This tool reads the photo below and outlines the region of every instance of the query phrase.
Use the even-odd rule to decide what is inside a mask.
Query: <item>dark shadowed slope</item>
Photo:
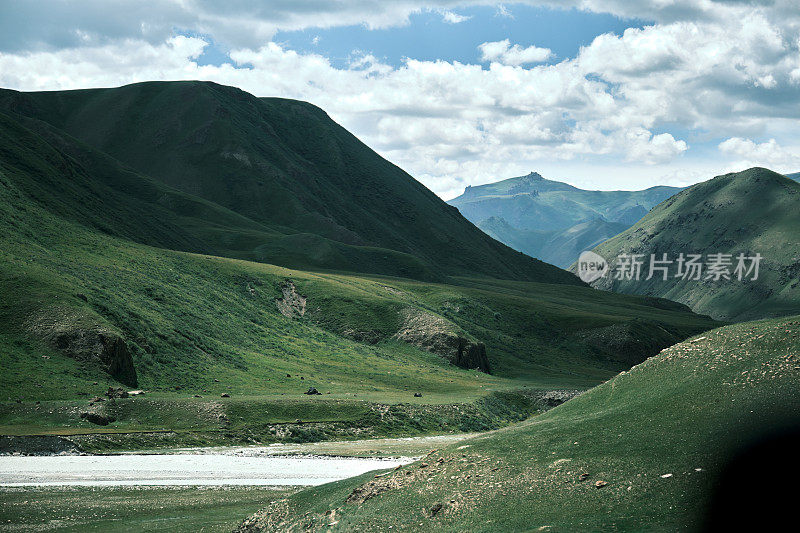
[[[335,267],[344,270],[400,275],[421,279],[435,278],[438,274],[433,266],[412,255],[383,248],[350,245],[308,234],[299,234],[291,229],[259,223],[205,199],[180,191],[135,171],[116,160],[40,120],[0,114],[0,160],[18,188],[26,192],[46,209],[60,216],[108,234],[160,247],[252,260],[271,260],[276,263],[313,269]],[[316,238],[317,247],[303,246],[303,242]]]
[[[749,256],[759,253],[762,257],[758,279],[747,281],[752,276],[743,276],[746,280],[707,279],[707,270],[700,281],[676,279],[677,265],[673,264],[666,282],[659,273],[650,280],[618,280],[608,276],[594,283],[597,287],[621,292],[660,296],[687,304],[697,312],[708,314],[721,319],[738,320],[800,313],[800,184],[772,171],[762,168],[753,168],[742,172],[723,175],[691,187],[656,207],[641,221],[623,233],[597,247],[595,251],[613,263],[620,254],[642,254],[648,261],[650,254],[668,254],[668,259],[676,260],[679,254],[703,254],[705,264],[708,259],[707,254],[732,254],[731,274],[735,269],[739,253]]]
[[[260,99],[238,89],[207,82],[148,82],[118,88],[34,93],[0,91],[0,110],[40,119],[146,175],[183,192],[211,201],[280,235],[272,238],[236,230],[216,238],[226,237],[235,256],[298,267],[340,269],[428,278],[418,263],[397,269],[395,260],[382,260],[380,250],[407,255],[406,263],[414,263],[414,257],[436,275],[474,275],[575,284],[574,277],[529,258],[487,237],[453,209],[399,168],[386,161],[329,118],[322,110],[303,102],[271,98]],[[186,215],[203,218],[191,210]]]

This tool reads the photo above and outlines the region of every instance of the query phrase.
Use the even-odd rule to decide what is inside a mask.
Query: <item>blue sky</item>
[[[580,47],[589,45],[596,36],[607,32],[622,33],[627,27],[640,26],[646,23],[635,19],[625,20],[613,15],[593,13],[574,9],[562,10],[524,5],[506,7],[507,14],[503,14],[494,6],[477,6],[459,9],[456,14],[468,19],[455,24],[446,22],[441,12],[429,11],[411,15],[408,24],[398,27],[371,29],[361,25],[323,29],[315,28],[298,31],[278,32],[273,40],[294,50],[322,54],[340,67],[357,53],[368,53],[396,67],[401,65],[404,59],[458,61],[462,63],[474,63],[481,59],[477,48],[481,43],[506,39],[523,47],[534,45],[551,49],[555,56],[545,63],[553,63],[576,55]]]
[[[459,194],[465,187],[538,171],[544,176],[595,189],[639,189],[658,184],[685,185],[722,173],[760,164],[785,173],[800,170],[800,11],[793,0],[743,2],[726,0],[525,0],[508,4],[479,0],[352,0],[343,3],[314,0],[240,0],[223,4],[210,0],[154,0],[145,5],[135,0],[42,0],[36,4],[0,0],[0,86],[22,90],[62,89],[117,85],[153,79],[206,79],[237,86],[256,95],[295,98],[313,102],[383,156],[396,163],[445,199]]]
[[[591,44],[595,37],[604,33],[620,34],[628,27],[640,27],[653,22],[632,18],[622,18],[611,14],[582,11],[575,8],[561,9],[539,6],[514,5],[500,10],[497,6],[470,6],[451,13],[464,18],[462,22],[454,23],[446,21],[441,11],[429,10],[411,14],[407,23],[399,26],[372,29],[363,24],[276,32],[271,40],[285,47],[303,53],[319,54],[329,59],[335,67],[344,67],[355,58],[369,54],[392,66],[399,67],[406,58],[430,61],[440,60],[467,63],[482,62],[478,47],[481,43],[506,39],[523,47],[534,45],[551,49],[554,55],[544,64],[551,64],[576,55],[581,47]],[[208,35],[176,27],[176,33],[204,38],[209,44],[196,62],[201,65],[218,65],[232,62],[229,56],[230,47]]]

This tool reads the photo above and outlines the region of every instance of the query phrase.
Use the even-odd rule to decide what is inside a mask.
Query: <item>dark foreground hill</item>
[[[470,275],[576,284],[574,277],[529,258],[489,238],[400,168],[386,161],[329,118],[322,110],[304,102],[272,98],[257,98],[238,89],[207,82],[148,82],[110,89],[24,93],[0,90],[0,110],[21,121],[23,117],[45,122],[65,144],[84,143],[76,163],[97,169],[111,188],[142,188],[119,174],[137,173],[151,177],[146,200],[180,216],[172,221],[203,244],[202,248],[183,239],[182,248],[295,267],[355,271],[437,280],[449,275]],[[125,234],[141,242],[152,241],[149,229],[140,235]],[[92,149],[117,161],[96,163],[101,157]],[[40,131],[45,127],[28,121],[25,127]],[[158,184],[168,185],[169,190],[160,191]]]
[[[579,189],[568,184],[546,179],[536,172],[528,175],[479,186],[467,187],[462,195],[447,202],[459,209],[462,214],[490,235],[517,250],[547,262],[566,268],[575,261],[581,252],[619,233],[641,219],[652,207],[681,190],[675,187],[659,186],[640,191],[592,191]]]
[[[797,425],[800,408],[800,372],[796,355],[800,349],[800,322],[797,318],[745,323],[718,329],[669,348],[636,367],[536,418],[435,451],[417,462],[383,473],[366,475],[309,489],[276,501],[241,525],[239,531],[327,531],[331,526],[342,531],[422,530],[427,531],[723,531],[745,522],[758,528],[766,512],[788,516],[792,500],[782,483],[782,466],[794,463],[794,448],[784,446],[782,456],[756,457],[745,470],[727,471],[731,458],[765,436]],[[725,489],[728,499],[719,504],[721,513],[708,522],[717,489]],[[749,511],[733,512],[741,504]]]
[[[800,183],[763,168],[753,168],[742,172],[727,174],[693,186],[656,207],[642,220],[621,234],[595,248],[596,252],[612,263],[612,269],[616,268],[618,256],[625,254],[641,254],[647,263],[651,254],[660,259],[667,253],[667,260],[677,261],[680,254],[701,254],[704,268],[699,280],[678,278],[678,262],[669,265],[668,279],[664,281],[661,271],[646,281],[647,272],[639,279],[615,279],[613,273],[593,283],[596,287],[614,291],[663,297],[689,305],[695,311],[726,320],[738,320],[795,314],[800,312]],[[735,273],[739,254],[749,257],[761,254],[758,277],[753,281],[754,271],[739,280]],[[708,268],[710,254],[726,254],[729,265],[723,268],[732,279],[716,278]],[[753,261],[744,261],[745,269],[750,270]]]

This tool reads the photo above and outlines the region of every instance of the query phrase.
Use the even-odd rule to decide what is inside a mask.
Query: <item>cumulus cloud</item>
[[[517,44],[511,45],[509,39],[505,39],[501,41],[491,42],[484,42],[478,47],[481,52],[481,61],[494,61],[509,65],[517,65],[545,62],[553,55],[550,49],[533,46],[524,48]]]
[[[800,16],[789,2],[715,2],[711,0],[580,0],[558,3],[625,16],[643,16],[657,23],[617,35],[600,35],[573,57],[548,65],[549,49],[519,46],[506,39],[479,45],[481,64],[409,59],[395,67],[366,53],[356,56],[346,66],[335,66],[323,55],[297,52],[270,40],[276,28],[320,27],[358,23],[372,27],[406,23],[410,14],[427,9],[458,21],[457,9],[478,1],[381,2],[374,0],[321,3],[315,0],[272,3],[272,10],[244,0],[224,9],[214,2],[157,0],[144,9],[139,2],[119,1],[116,10],[103,9],[106,0],[86,0],[87,9],[64,10],[61,1],[33,10],[27,3],[0,21],[0,29],[21,37],[18,43],[0,30],[0,86],[26,90],[110,86],[145,80],[206,79],[236,86],[260,96],[281,96],[312,101],[369,144],[443,196],[452,196],[467,184],[488,181],[554,165],[560,168],[595,168],[598,161],[632,169],[630,176],[708,176],[709,161],[698,171],[675,173],[665,165],[692,162],[693,131],[711,138],[731,137],[719,145],[719,154],[788,171],[800,166],[784,139],[796,137],[800,115]],[[188,28],[230,45],[231,64],[199,66],[196,61],[207,44],[205,38],[175,36],[175,28]],[[757,143],[749,139],[773,137],[777,140]],[[632,177],[625,186],[636,187]]]
[[[450,24],[458,24],[466,21],[472,18],[471,16],[464,16],[449,10],[442,10],[441,13],[443,21]]]
[[[738,137],[732,137],[718,144],[718,149],[726,155],[741,158],[729,165],[737,169],[755,166],[768,167],[778,171],[787,172],[795,172],[800,170],[800,152],[783,148],[774,138],[758,144],[752,140]]]

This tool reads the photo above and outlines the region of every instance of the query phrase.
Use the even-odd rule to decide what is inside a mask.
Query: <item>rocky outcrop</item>
[[[138,380],[133,360],[126,341],[117,333],[105,327],[92,323],[85,317],[77,317],[66,310],[51,310],[51,313],[44,313],[28,321],[26,329],[49,344],[53,348],[74,359],[96,365],[119,382],[129,386],[137,386]]]
[[[620,362],[630,366],[636,365],[657,354],[663,349],[679,342],[685,337],[676,332],[669,331],[662,325],[639,319],[633,319],[628,321],[602,327],[585,330],[577,333],[577,337],[587,344],[588,348],[606,358]]]
[[[136,386],[138,382],[137,375],[129,349],[124,339],[114,333],[102,331],[76,329],[56,332],[49,340],[54,348],[75,359],[87,361],[98,364],[106,372],[120,382],[129,386]]]
[[[115,417],[108,416],[104,414],[93,411],[86,411],[80,413],[80,418],[84,419],[93,424],[104,426],[108,425],[116,421]]]
[[[44,456],[62,454],[77,454],[79,450],[73,441],[66,437],[41,435],[42,436],[0,436],[0,455],[9,455],[13,454],[37,456]]]
[[[456,337],[456,341],[458,345],[454,358],[450,361],[457,366],[468,369],[478,369],[486,373],[490,373],[490,368],[484,343],[471,341],[462,337]]]
[[[301,317],[305,315],[306,307],[306,298],[297,293],[295,285],[290,279],[281,284],[280,289],[284,297],[275,299],[276,306],[281,313],[288,318]]]
[[[488,374],[491,370],[484,344],[467,338],[455,325],[443,318],[436,315],[415,309],[406,309],[404,313],[403,325],[394,337],[399,340],[445,357],[451,363],[464,369],[478,369]]]

